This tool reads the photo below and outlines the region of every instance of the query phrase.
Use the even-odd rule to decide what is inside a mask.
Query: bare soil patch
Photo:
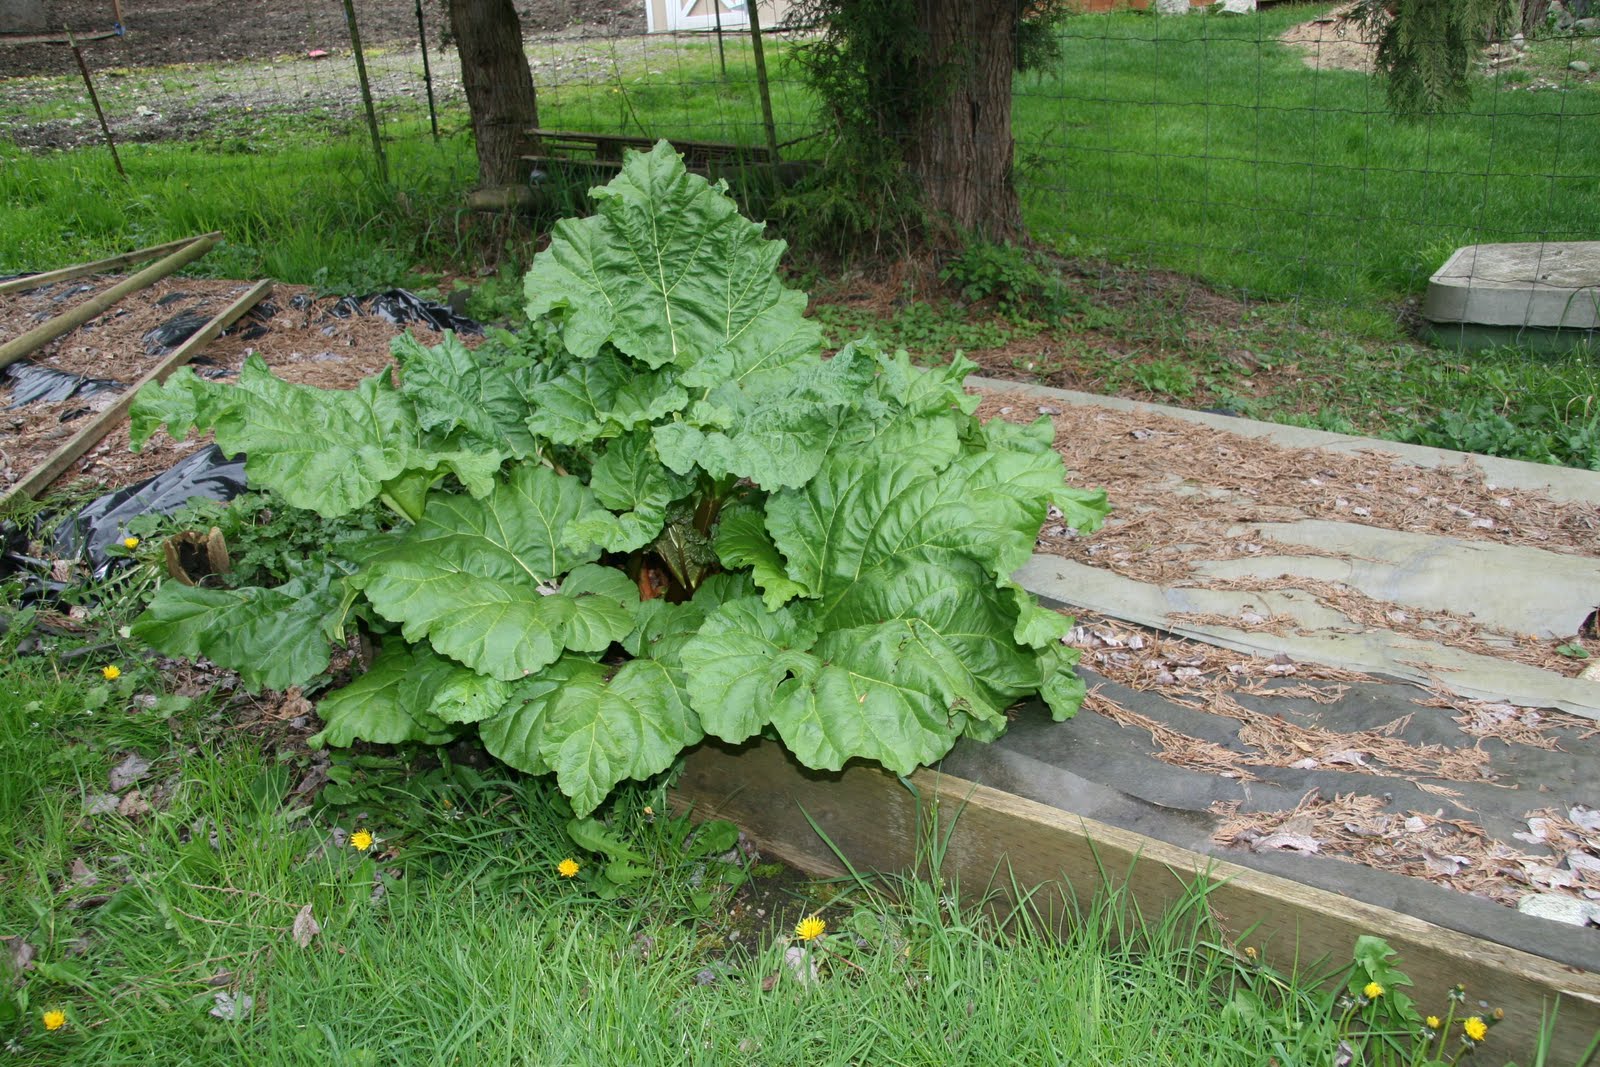
[[[1302,53],[1303,63],[1315,70],[1331,69],[1369,73],[1374,72],[1377,40],[1375,31],[1352,16],[1357,5],[1349,3],[1319,17],[1293,27],[1278,36],[1281,42]]]
[[[126,36],[84,44],[94,67],[143,67],[304,54],[312,49],[339,50],[349,47],[343,4],[337,0],[295,0],[285,3],[236,3],[223,0],[127,0],[122,4]],[[645,28],[643,6],[631,0],[516,0],[524,35],[643,33]],[[355,5],[364,45],[417,41],[415,0],[357,0]],[[0,78],[59,73],[73,62],[60,45],[7,45],[0,41]],[[110,0],[47,0],[45,6],[50,25],[84,33],[112,28]],[[430,46],[447,39],[448,22],[442,0],[423,0]]]

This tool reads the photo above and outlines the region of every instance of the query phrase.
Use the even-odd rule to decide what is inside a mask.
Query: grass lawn
[[[1018,78],[1014,123],[1027,217],[1034,236],[1144,264],[1161,266],[1265,298],[1362,305],[1417,293],[1455,247],[1479,242],[1592,239],[1600,230],[1600,197],[1593,195],[1600,168],[1600,139],[1589,134],[1600,105],[1600,81],[1565,70],[1568,58],[1586,58],[1582,39],[1542,43],[1532,58],[1495,78],[1480,79],[1468,110],[1413,122],[1388,115],[1381,81],[1359,72],[1308,69],[1300,53],[1277,43],[1277,35],[1330,7],[1283,3],[1254,15],[1159,18],[1137,13],[1072,18],[1063,23],[1061,62],[1051,71]],[[1559,83],[1557,90],[1527,91],[1531,69]]]
[[[606,860],[569,840],[560,797],[548,783],[473,763],[469,753],[372,753],[338,758],[319,800],[294,792],[312,761],[293,725],[222,689],[194,697],[173,696],[168,667],[116,639],[111,615],[92,612],[94,633],[63,637],[49,617],[19,609],[9,587],[0,684],[0,930],[21,974],[0,967],[0,1042],[28,1063],[848,1064],[1255,1063],[1272,1043],[1308,1056],[1332,1035],[1331,1000],[1235,953],[1205,919],[1204,901],[1143,920],[1122,901],[1104,897],[1057,942],[1017,916],[1002,924],[977,907],[954,905],[956,887],[915,879],[867,885],[804,885],[742,858],[694,857],[685,820],[669,818],[661,787],[628,788],[606,809],[609,832],[634,850],[650,872],[621,897],[600,891],[590,874]],[[791,933],[797,918],[821,915],[828,932],[808,946]],[[567,857],[581,864],[570,881],[557,868]]]
[[[1455,245],[1468,241],[1591,236],[1600,230],[1600,199],[1589,194],[1600,167],[1600,139],[1576,135],[1600,97],[1600,81],[1565,81],[1567,92],[1527,90],[1546,74],[1562,72],[1572,41],[1535,41],[1532,60],[1481,86],[1469,111],[1406,124],[1386,115],[1377,81],[1355,72],[1312,70],[1274,38],[1324,8],[1284,4],[1250,17],[1080,16],[1064,22],[1058,67],[1018,77],[1015,120],[1020,186],[1033,234],[1065,255],[1044,265],[1057,279],[1041,288],[1018,251],[980,249],[944,267],[955,289],[929,283],[937,268],[863,311],[859,278],[816,279],[831,325],[879,334],[931,360],[963,347],[996,373],[1315,426],[1600,469],[1600,413],[1592,355],[1548,359],[1513,349],[1466,358],[1411,341],[1396,310]],[[0,233],[0,271],[44,268],[214,228],[229,236],[197,269],[216,276],[276,278],[362,292],[400,283],[422,288],[498,259],[501,274],[474,281],[474,313],[516,316],[531,231],[463,211],[459,198],[475,172],[463,113],[445,109],[442,142],[434,144],[418,102],[390,99],[382,114],[394,189],[376,183],[366,136],[332,114],[301,114],[291,102],[220,116],[201,142],[123,145],[130,181],[119,179],[102,148],[36,154],[0,145],[0,195],[10,210]],[[761,142],[748,42],[731,40],[726,80],[710,42],[592,55],[582,77],[568,76],[577,45],[540,46],[541,121],[549,126]],[[780,140],[810,131],[809,105],[776,41],[771,49]],[[71,84],[33,81],[27,105],[42,120],[71,105]],[[110,108],[129,110],[152,86],[127,77],[107,89]],[[158,87],[213,86],[221,71],[164,72]],[[995,314],[998,291],[1018,294]]]

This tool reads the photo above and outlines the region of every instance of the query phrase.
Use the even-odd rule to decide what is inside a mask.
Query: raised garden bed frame
[[[1525,1058],[1535,1046],[1542,1017],[1560,1000],[1550,1063],[1575,1063],[1600,1028],[1600,974],[1440,927],[1405,914],[1209,857],[1147,836],[1077,816],[966,780],[919,769],[904,783],[883,770],[856,765],[831,775],[801,768],[776,742],[760,741],[735,748],[707,743],[693,751],[675,788],[675,800],[701,817],[727,819],[741,826],[762,849],[815,876],[836,877],[848,873],[817,827],[859,870],[909,870],[916,861],[920,819],[933,812],[950,835],[943,874],[967,891],[1009,893],[1054,883],[1083,905],[1102,887],[1124,890],[1143,914],[1157,914],[1181,901],[1197,882],[1208,884],[1207,903],[1222,927],[1281,967],[1348,960],[1359,935],[1381,936],[1400,954],[1403,968],[1416,982],[1415,997],[1422,1003],[1440,1003],[1457,982],[1467,987],[1469,1003],[1484,998],[1507,1013],[1493,1035],[1493,1056]]]

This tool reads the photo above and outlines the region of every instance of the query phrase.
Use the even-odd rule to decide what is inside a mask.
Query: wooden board
[[[0,282],[0,295],[7,295],[14,292],[24,292],[57,282],[108,272],[119,267],[148,260],[174,252],[203,237],[219,238],[223,236],[220,230],[194,237],[190,237],[113,256],[104,259]]]
[[[268,295],[274,286],[270,280],[262,280],[232,302],[163,359],[156,367],[129,386],[117,400],[77,430],[72,437],[0,497],[0,515],[4,515],[14,504],[37,495],[126,416],[138,392],[147,383],[164,381],[171,373],[201,351],[203,347]]]
[[[534,154],[583,159],[621,161],[624,148],[647,152],[655,146],[656,139],[652,137],[530,128],[527,132]],[[729,161],[771,164],[772,155],[768,147],[682,139],[672,139],[672,147],[684,157],[686,166],[692,168],[714,162]]]
[[[1105,884],[1124,889],[1146,916],[1157,914],[1179,902],[1198,879],[1213,884],[1207,898],[1218,921],[1281,968],[1319,960],[1348,961],[1360,934],[1386,938],[1417,985],[1413,995],[1424,1005],[1443,1004],[1446,992],[1458,982],[1466,986],[1470,1001],[1484,999],[1507,1012],[1495,1029],[1484,1062],[1530,1061],[1543,1008],[1560,998],[1559,1024],[1550,1063],[1574,1063],[1600,1027],[1600,976],[1277,876],[1269,875],[967,781],[922,769],[908,779],[926,806],[936,804],[941,828],[954,821],[944,873],[970,892],[1057,883],[1085,901]],[[915,860],[919,802],[900,780],[882,770],[857,766],[835,775],[806,771],[774,742],[762,742],[737,749],[703,744],[690,754],[674,798],[703,818],[725,818],[738,824],[766,851],[816,876],[844,875],[843,865],[806,819],[808,813],[858,870],[908,870]]]

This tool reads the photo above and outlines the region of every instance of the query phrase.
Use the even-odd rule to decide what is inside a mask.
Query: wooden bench
[[[657,140],[642,136],[564,131],[533,128],[528,130],[529,150],[520,157],[535,168],[545,170],[614,171],[621,169],[624,148],[648,152]],[[687,169],[711,178],[729,171],[758,166],[769,167],[776,162],[770,149],[762,146],[675,139],[670,143],[683,157]]]

